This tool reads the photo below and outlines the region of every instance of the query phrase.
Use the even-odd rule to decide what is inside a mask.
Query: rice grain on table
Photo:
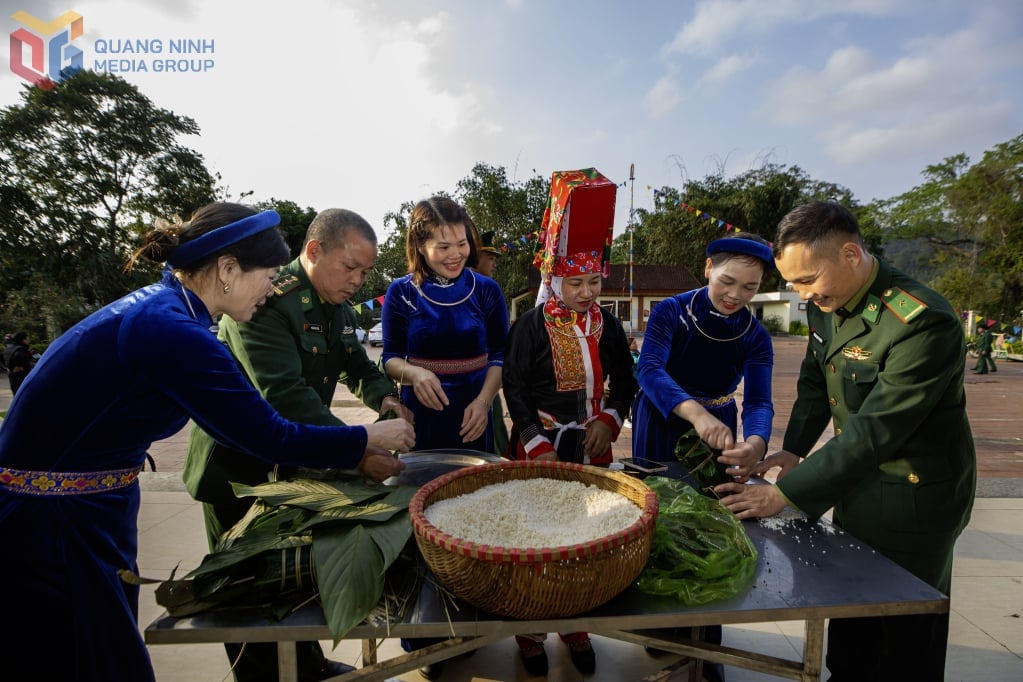
[[[623,495],[575,481],[564,481],[546,478],[507,481],[483,487],[473,492],[431,504],[424,511],[425,518],[438,529],[455,537],[480,544],[519,548],[555,547],[592,541],[623,530],[638,521],[642,510],[628,498]]]

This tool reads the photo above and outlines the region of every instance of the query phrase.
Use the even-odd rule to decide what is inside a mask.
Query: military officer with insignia
[[[352,211],[330,208],[318,214],[308,228],[300,256],[280,270],[274,282],[274,293],[248,323],[237,323],[225,317],[220,324],[219,335],[264,397],[285,417],[295,421],[324,425],[343,424],[329,409],[339,380],[369,407],[383,415],[393,412],[411,421],[411,413],[399,403],[394,383],[370,360],[356,336],[356,314],[349,300],[362,286],[377,257],[377,237],[368,222]],[[223,531],[234,525],[250,507],[252,498],[235,498],[229,482],[256,484],[267,481],[275,467],[214,442],[208,434],[194,426],[190,439],[183,475],[188,491],[203,504],[205,523],[211,546]],[[225,644],[237,681],[277,680],[276,644]],[[325,659],[318,642],[299,642],[299,680],[317,680],[351,671],[349,666]],[[292,472],[276,472],[279,479]]]
[[[943,297],[867,252],[855,218],[846,208],[831,202],[814,202],[796,208],[781,220],[775,242],[776,269],[807,300],[810,335],[798,382],[797,395],[781,449],[752,469],[754,476],[780,466],[777,485],[722,484],[716,488],[722,502],[742,519],[777,515],[788,503],[816,519],[833,506],[833,522],[947,595],[950,591],[954,542],[969,521],[976,485],[976,456],[966,412],[964,385],[964,338],[959,317]],[[826,662],[833,682],[849,680],[943,680],[949,621],[948,613],[830,620]],[[811,455],[811,450],[831,419],[835,436]]]

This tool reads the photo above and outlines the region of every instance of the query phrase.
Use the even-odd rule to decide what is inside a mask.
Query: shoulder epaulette
[[[296,275],[288,273],[289,274],[283,274],[273,281],[272,288],[275,295],[282,296],[292,291],[298,287],[300,282]]]
[[[894,313],[903,323],[907,323],[928,308],[927,305],[907,292],[901,289],[893,287],[885,290],[882,294],[882,299],[886,307]]]

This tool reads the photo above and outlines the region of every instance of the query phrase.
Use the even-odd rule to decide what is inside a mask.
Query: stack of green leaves
[[[222,536],[214,550],[183,580],[168,580],[157,589],[157,600],[171,615],[182,616],[215,607],[246,601],[268,602],[273,615],[279,617],[318,592],[328,626],[336,642],[381,603],[389,568],[401,557],[412,534],[407,508],[416,488],[410,486],[386,487],[357,481],[295,479],[252,486],[233,484],[236,496],[257,498],[247,515]]]
[[[676,444],[675,455],[683,467],[697,483],[701,492],[718,497],[713,492],[713,487],[719,484],[732,481],[731,477],[727,474],[725,466],[716,462],[721,450],[714,450],[704,441],[700,437],[695,429],[691,429],[680,437]]]
[[[697,605],[730,598],[744,591],[754,578],[758,555],[739,519],[717,500],[702,495],[684,482],[662,477],[648,477],[643,480],[658,495],[659,509],[649,561],[638,579],[637,587],[645,593],[675,597],[687,605]]]

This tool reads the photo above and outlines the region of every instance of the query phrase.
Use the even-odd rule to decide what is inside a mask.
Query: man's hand
[[[799,464],[800,458],[793,453],[781,449],[780,451],[768,456],[761,462],[755,465],[750,472],[750,476],[761,477],[768,471],[774,468],[779,468],[780,470],[776,478],[780,480],[789,472]]]
[[[376,482],[380,482],[401,472],[406,465],[388,452],[378,448],[368,447],[358,467],[359,471],[367,478]]]
[[[399,419],[392,419],[364,425],[368,438],[367,446],[381,448],[388,451],[395,451],[406,452],[415,445],[415,436],[413,427],[409,422]]]
[[[787,504],[784,498],[774,485],[768,484],[749,485],[738,483],[725,483],[714,486],[714,492],[720,497],[719,501],[740,519],[758,518],[772,516],[783,510]]]
[[[393,396],[386,396],[381,403],[379,414],[382,417],[393,411],[400,418],[411,423],[414,423],[414,415],[406,406],[402,405],[397,397]]]

